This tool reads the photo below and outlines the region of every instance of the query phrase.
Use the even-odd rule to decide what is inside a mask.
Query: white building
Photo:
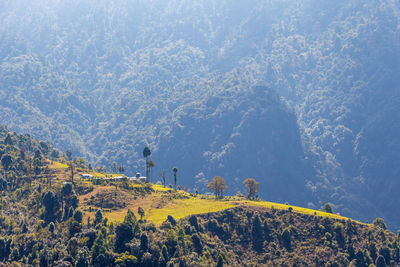
[[[94,176],[90,174],[81,174],[81,178],[84,179],[93,179]]]

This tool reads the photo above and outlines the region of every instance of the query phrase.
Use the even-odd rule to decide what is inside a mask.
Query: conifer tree
[[[222,255],[220,255],[219,254],[217,263],[216,267],[223,267],[224,266],[223,259]]]

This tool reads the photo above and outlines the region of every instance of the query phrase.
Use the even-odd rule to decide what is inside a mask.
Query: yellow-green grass
[[[136,213],[138,205],[145,209],[145,219],[153,222],[157,225],[161,225],[164,222],[169,214],[176,219],[180,219],[192,215],[202,214],[221,211],[230,208],[241,206],[259,206],[272,209],[287,210],[291,207],[292,208],[292,212],[309,215],[313,215],[341,220],[349,220],[349,218],[338,215],[310,209],[289,205],[263,201],[237,200],[220,200],[208,197],[190,197],[187,199],[174,199],[161,208],[155,208],[153,204],[160,199],[160,193],[155,193],[142,199],[138,199],[136,203],[133,203],[126,208],[119,210],[105,213],[105,215],[109,221],[118,222],[122,222],[129,208]],[[93,214],[86,214],[86,216],[94,217],[94,211]]]
[[[152,186],[155,191],[159,191],[164,192],[172,191],[172,189],[171,188],[156,184],[152,185]]]
[[[292,208],[292,212],[309,215],[313,215],[341,220],[352,220],[352,219],[335,214],[328,213],[316,210],[289,205],[263,201],[252,201],[248,200],[228,201],[214,199],[208,198],[204,199],[200,198],[191,197],[187,199],[174,200],[163,208],[159,209],[152,209],[146,217],[147,220],[152,221],[157,225],[159,225],[170,215],[176,219],[184,218],[185,217],[196,214],[201,214],[220,211],[237,206],[260,206],[272,209],[285,210],[289,210],[289,206]],[[361,222],[355,221],[359,223]]]
[[[68,167],[68,165],[60,162],[54,161],[49,165],[50,170],[51,169],[67,169]]]
[[[349,218],[335,214],[325,212],[311,209],[305,208],[289,205],[270,202],[262,201],[254,201],[244,200],[240,202],[243,204],[241,205],[256,206],[260,206],[272,209],[287,210],[291,207],[293,212],[309,215],[314,215],[323,217],[327,217],[340,220],[349,220],[356,221]]]
[[[188,216],[220,211],[239,206],[259,206],[271,209],[284,210],[291,208],[292,212],[314,216],[313,215],[340,220],[351,220],[360,223],[360,222],[335,214],[328,213],[316,210],[272,202],[262,201],[253,201],[243,198],[229,197],[222,199],[216,199],[211,196],[200,195],[196,196],[191,195],[181,190],[178,191],[184,199],[172,199],[163,204],[159,207],[158,203],[164,199],[162,196],[170,192],[174,193],[175,191],[167,187],[152,184],[152,188],[156,191],[144,197],[140,197],[135,200],[130,202],[125,208],[118,210],[114,210],[110,212],[104,212],[109,221],[118,222],[122,222],[129,208],[136,213],[139,206],[145,210],[145,219],[153,222],[157,225],[161,225],[164,222],[169,214],[176,219],[180,219]],[[81,203],[84,197],[89,197],[99,190],[104,190],[104,186],[101,187],[95,186],[95,190],[87,195],[81,197]],[[94,212],[86,212],[85,218],[94,216]],[[134,187],[141,187],[141,184],[130,184]]]
[[[168,215],[170,215],[176,219],[180,219],[194,214],[200,214],[220,211],[223,210],[234,207],[237,205],[231,201],[220,201],[213,199],[204,199],[191,197],[188,199],[181,199],[175,200],[171,202],[163,208],[159,209],[151,209],[148,215],[144,217],[149,221],[153,221],[156,225],[160,225],[164,221],[165,221]]]

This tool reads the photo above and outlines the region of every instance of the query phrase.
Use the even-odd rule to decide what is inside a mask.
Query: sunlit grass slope
[[[152,221],[157,225],[161,224],[166,219],[169,214],[176,219],[180,219],[194,214],[200,214],[220,211],[225,209],[232,208],[238,205],[230,201],[221,201],[210,199],[204,199],[191,197],[188,199],[181,199],[173,201],[167,205],[163,208],[159,209],[152,209],[146,217],[146,219]]]
[[[171,188],[153,184],[152,187],[155,192],[142,196],[135,197],[127,201],[126,207],[115,210],[104,210],[104,215],[109,221],[118,222],[122,222],[129,208],[139,217],[137,213],[138,207],[142,207],[145,211],[145,219],[159,225],[170,215],[176,219],[180,219],[192,215],[216,212],[239,206],[260,206],[271,209],[284,210],[290,210],[296,213],[326,217],[341,220],[349,220],[349,218],[338,215],[301,207],[264,201],[260,200],[254,201],[241,197],[226,197],[222,199],[216,199],[215,197],[207,195],[195,195],[187,193],[181,190],[175,191]],[[94,189],[92,192],[80,196],[80,205],[85,211],[85,219],[88,217],[94,218],[94,213],[98,208],[85,205],[85,201],[100,191],[109,190],[115,187],[112,185],[105,186],[103,185],[92,185]],[[57,171],[60,178],[58,181],[62,181],[68,179],[67,171],[68,165],[58,162],[51,162],[50,168]],[[117,176],[119,174],[104,174],[88,171],[88,173],[100,178]],[[131,184],[131,188],[137,188],[145,185],[135,184]],[[81,183],[92,183],[87,181],[81,181]],[[130,194],[126,190],[123,194]],[[124,190],[119,188],[117,190]]]
[[[182,199],[173,201],[166,206],[160,209],[152,209],[146,217],[146,219],[152,221],[157,225],[161,224],[166,219],[169,214],[176,219],[184,218],[184,217],[196,214],[200,214],[220,211],[237,206],[262,206],[270,209],[285,210],[291,209],[292,212],[309,215],[313,215],[341,220],[349,220],[349,218],[338,215],[310,209],[295,206],[264,201],[252,201],[244,199],[226,200],[220,200],[209,197],[204,199],[201,195],[200,198],[192,197],[188,199]]]

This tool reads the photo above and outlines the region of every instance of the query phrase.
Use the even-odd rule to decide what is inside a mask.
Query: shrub
[[[81,228],[80,222],[79,224],[78,222],[74,220],[70,222],[69,226],[69,230],[70,236],[72,236],[77,233],[80,232]]]
[[[127,252],[126,252],[120,256],[117,259],[116,257],[115,264],[118,266],[123,267],[134,266],[137,262],[137,258],[135,256],[131,255]]]

